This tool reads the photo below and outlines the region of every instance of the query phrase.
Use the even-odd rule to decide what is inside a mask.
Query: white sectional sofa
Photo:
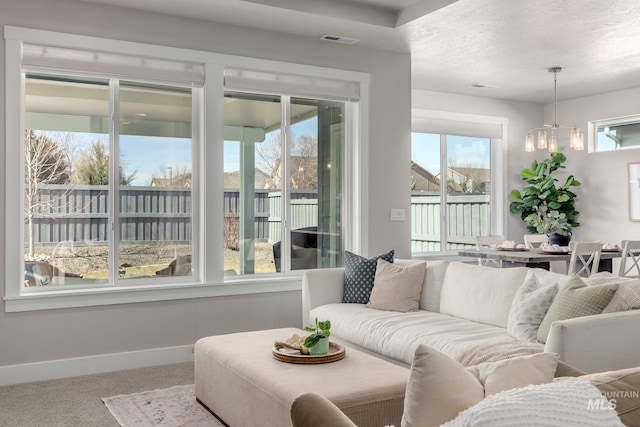
[[[530,269],[522,267],[501,269],[442,260],[428,261],[418,311],[405,313],[372,309],[363,304],[342,303],[344,282],[344,268],[308,270],[303,275],[303,320],[311,324],[315,317],[332,320],[332,337],[337,340],[402,364],[410,365],[415,351],[419,344],[425,344],[468,366],[518,355],[530,354],[544,351],[558,353],[562,360],[586,372],[598,372],[640,366],[640,310],[595,315],[553,322],[546,343],[516,339],[507,332],[507,323],[514,295],[532,273],[548,282],[567,280],[566,276],[539,269]],[[414,260],[396,260],[395,264],[406,265],[418,262]]]

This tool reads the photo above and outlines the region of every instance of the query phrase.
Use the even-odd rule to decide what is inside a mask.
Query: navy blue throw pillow
[[[373,286],[376,272],[377,260],[382,259],[393,264],[394,258],[394,249],[388,252],[368,259],[345,250],[344,262],[345,276],[343,303],[359,303],[364,304],[368,303]]]

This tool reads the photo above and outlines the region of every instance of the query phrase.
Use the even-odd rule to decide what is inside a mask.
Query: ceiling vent
[[[354,44],[358,42],[359,40],[351,38],[344,37],[333,35],[325,34],[327,35],[323,35],[320,39],[322,40],[339,43],[348,44]]]

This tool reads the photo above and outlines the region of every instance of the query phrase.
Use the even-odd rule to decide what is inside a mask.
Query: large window
[[[413,132],[412,137],[412,150],[411,173],[412,197],[411,201],[412,217],[412,253],[454,250],[475,245],[475,236],[491,234],[491,187],[492,173],[491,154],[492,146],[491,139],[486,138]]]
[[[342,242],[341,220],[342,198],[342,155],[344,147],[345,102],[252,93],[225,92],[225,172],[224,253],[225,275],[286,272],[294,270],[341,266]]]
[[[5,31],[7,59],[7,182],[5,299],[7,311],[28,310],[266,291],[299,289],[299,270],[340,266],[344,248],[358,248],[359,229],[349,226],[359,196],[357,171],[345,168],[345,158],[359,159],[359,89],[368,78],[365,74],[132,43],[7,27]],[[280,280],[256,280],[257,276],[276,277]]]
[[[24,248],[25,270],[24,286],[116,284],[141,278],[161,279],[170,276],[191,276],[191,256],[194,250],[192,235],[192,89],[178,86],[58,74],[25,72],[24,182],[25,242]],[[119,117],[112,125],[110,117]]]

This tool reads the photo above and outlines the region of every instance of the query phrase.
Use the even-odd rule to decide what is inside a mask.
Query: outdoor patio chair
[[[569,245],[571,256],[567,272],[568,275],[573,274],[580,276],[588,277],[598,272],[599,263],[602,246],[601,242],[579,242],[571,241]]]
[[[640,278],[640,241],[634,240],[622,240],[622,253],[619,272],[617,276],[624,277]]]
[[[504,242],[505,240],[504,236],[500,235],[493,236],[476,236],[476,249],[481,250],[494,249],[498,245]],[[502,268],[502,261],[490,259],[478,258],[478,264],[482,266],[488,266]]]

